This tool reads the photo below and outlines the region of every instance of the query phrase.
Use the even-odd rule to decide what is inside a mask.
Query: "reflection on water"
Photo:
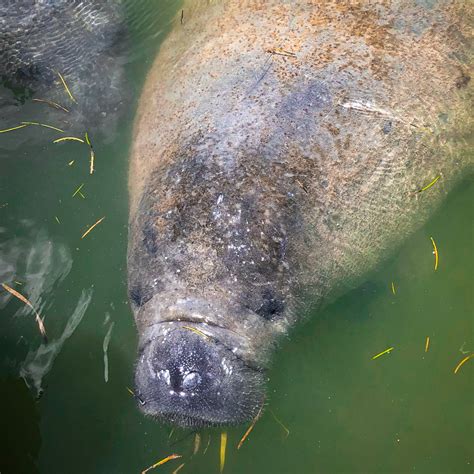
[[[25,381],[28,386],[36,391],[37,396],[41,396],[43,392],[42,385],[42,381],[44,377],[51,369],[54,361],[66,341],[74,332],[81,321],[88,307],[92,297],[93,289],[83,290],[83,291],[75,309],[67,322],[63,332],[59,338],[55,340],[50,340],[46,343],[41,344],[37,350],[30,350],[27,355],[25,360],[20,369],[20,375]]]
[[[17,234],[8,239],[8,232],[5,228],[1,234],[7,238],[0,241],[0,282],[17,282],[17,290],[27,294],[30,301],[40,314],[48,310],[47,302],[44,298],[52,293],[53,288],[61,283],[71,270],[72,266],[72,259],[68,247],[63,243],[52,241],[45,229],[38,230],[32,220],[21,220],[17,225],[22,228],[16,230]],[[5,292],[0,295],[0,308],[4,307],[12,296],[10,293]],[[30,308],[23,306],[16,312],[18,316],[30,313]],[[24,236],[18,237],[21,232]]]
[[[31,311],[5,291],[0,294],[0,473],[135,473],[172,453],[183,454],[184,472],[202,473],[219,472],[219,433],[211,430],[210,445],[204,432],[200,450],[194,455],[194,434],[174,432],[141,415],[126,387],[132,387],[136,344],[136,333],[126,295],[127,195],[127,153],[134,110],[130,107],[112,140],[96,139],[96,174],[89,176],[88,154],[74,144],[53,145],[54,133],[45,129],[32,130],[34,140],[25,140],[21,131],[0,136],[0,279],[25,295],[45,318],[50,344],[42,344]],[[235,449],[246,427],[229,430],[225,472],[253,474],[298,472],[423,473],[472,473],[472,426],[473,360],[467,362],[455,376],[452,369],[474,346],[472,319],[472,229],[474,190],[472,176],[455,191],[441,210],[384,267],[368,277],[370,283],[350,293],[300,327],[280,349],[270,374],[269,407],[290,432],[289,436],[267,409],[240,451]],[[131,35],[131,47],[120,60],[129,81],[131,100],[135,103],[147,68],[182,3],[177,1],[125,0],[126,19]],[[49,119],[45,109],[28,102],[14,101],[13,109],[41,122]],[[430,236],[434,235],[440,251],[440,268],[434,273]],[[107,219],[84,239],[79,239],[86,227],[104,215]],[[0,129],[13,123],[11,118],[0,108]],[[372,361],[372,355],[394,345],[393,353]],[[173,472],[181,462],[160,467],[156,472]],[[71,195],[84,182],[83,197]],[[424,352],[426,336],[432,338],[429,352]],[[398,294],[393,295],[389,286],[395,280]]]

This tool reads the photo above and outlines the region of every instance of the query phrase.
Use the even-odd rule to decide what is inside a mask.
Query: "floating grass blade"
[[[457,373],[462,366],[470,359],[474,357],[474,353],[471,354],[467,356],[459,362],[459,364],[455,367],[454,372],[454,374],[458,374]]]
[[[76,104],[78,103],[72,94],[64,78],[61,74],[62,73],[57,72],[58,75],[64,87],[66,92],[72,101]]]
[[[391,288],[393,295],[396,295],[396,290],[394,282],[392,280],[391,284]]]
[[[264,406],[263,402],[259,410],[259,411],[253,420],[251,424],[239,442],[237,448],[239,450],[253,429],[256,423],[260,417]]]
[[[74,197],[79,193],[80,193],[84,185],[84,183],[82,183],[75,191],[72,196],[73,197]]]
[[[435,257],[434,270],[436,271],[438,267],[439,259],[439,255],[438,251],[437,246],[433,238],[434,237],[430,237],[433,247],[433,253]]]
[[[422,188],[416,191],[416,193],[420,193],[424,191],[425,191],[433,186],[441,177],[439,174],[435,179],[428,184]]]
[[[224,469],[226,456],[227,436],[227,432],[222,432],[221,434],[220,455],[220,473],[222,473]]]
[[[202,337],[207,340],[208,340],[212,339],[207,335],[201,331],[195,328],[188,326],[183,326],[183,329],[185,329],[190,331]]]
[[[428,336],[426,337],[425,348],[425,353],[428,352],[430,344],[430,337]]]
[[[41,99],[32,99],[33,102],[43,103],[48,105],[59,110],[61,110],[67,113],[69,113],[69,110],[61,105],[55,102],[49,100]]]
[[[104,369],[104,379],[107,384],[109,377],[108,349],[108,348],[110,341],[113,328],[115,323],[113,322],[112,322],[109,327],[108,331],[104,339],[103,343],[103,347]]]
[[[94,172],[95,171],[94,166],[95,155],[94,151],[91,146],[90,151],[90,174],[92,175]]]
[[[285,432],[286,433],[286,437],[288,437],[290,433],[289,429],[283,424],[270,408],[268,408],[269,411],[274,419],[282,428]]]
[[[81,239],[85,238],[91,231],[105,219],[105,216],[104,216],[92,225],[81,237]]]
[[[146,474],[149,471],[166,463],[172,460],[177,459],[182,457],[181,455],[173,454],[172,454],[157,462],[151,466],[142,471],[142,474]]]
[[[7,129],[0,130],[0,133],[5,133],[13,131],[24,128],[28,126],[28,124],[27,124],[21,123],[23,124]]]
[[[389,354],[394,348],[395,347],[391,347],[379,353],[372,357],[372,360],[374,360],[382,356],[382,355]]]
[[[178,468],[175,469],[172,474],[178,474],[178,473],[185,465],[185,463],[183,463],[179,465]]]
[[[42,319],[39,314],[35,309],[30,301],[20,293],[15,290],[4,283],[1,283],[2,287],[12,295],[21,301],[26,305],[34,312],[36,321],[38,325],[39,330],[45,342],[47,342],[46,330]]]
[[[66,141],[75,141],[79,142],[83,144],[85,143],[83,139],[76,137],[71,136],[69,137],[65,137],[59,138],[53,141],[54,144]]]
[[[35,126],[39,126],[45,128],[51,129],[59,132],[64,133],[65,131],[57,127],[50,125],[38,122],[28,121],[29,122],[23,121],[25,122],[21,122],[21,124],[26,126],[30,125]]]
[[[200,448],[201,442],[201,437],[199,433],[196,433],[195,436],[194,441],[193,456],[197,454]]]

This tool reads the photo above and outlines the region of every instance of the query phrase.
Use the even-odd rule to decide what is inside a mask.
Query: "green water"
[[[137,473],[173,452],[184,456],[151,472],[171,473],[184,461],[183,473],[219,473],[219,432],[202,432],[201,448],[193,457],[194,433],[174,432],[142,416],[126,388],[133,385],[133,367],[137,340],[126,291],[127,201],[127,157],[133,114],[131,109],[112,143],[95,142],[96,173],[88,175],[88,155],[79,144],[52,145],[55,133],[41,129],[42,144],[23,144],[13,149],[0,147],[0,278],[29,297],[45,318],[50,346],[57,349],[48,372],[39,380],[48,356],[36,359],[28,365],[30,386],[35,375],[45,392],[38,402],[19,376],[28,353],[35,355],[41,343],[32,313],[5,292],[0,293],[0,473]],[[412,236],[379,270],[367,276],[366,283],[316,315],[281,346],[269,375],[268,408],[239,452],[235,448],[246,427],[229,430],[225,472],[234,473],[473,473],[473,425],[474,359],[467,362],[455,376],[453,369],[474,347],[472,319],[473,297],[474,180],[468,176],[425,227]],[[144,34],[140,27],[133,27],[141,48],[134,50],[127,68],[136,99],[149,63],[169,26],[179,2],[162,2],[163,12]],[[114,322],[108,352],[108,383],[104,378],[104,337]],[[78,317],[78,326],[69,338],[60,339],[73,313]],[[430,235],[436,239],[440,255],[439,268],[435,273]],[[81,241],[85,229],[105,215],[105,220]],[[390,347],[393,351],[373,361],[372,356]],[[84,199],[73,192],[83,183]],[[145,5],[153,15],[152,2],[143,0],[139,6]],[[425,353],[426,336],[430,337],[430,349]],[[288,436],[272,414],[289,430]],[[390,289],[392,280],[396,288],[395,296]]]

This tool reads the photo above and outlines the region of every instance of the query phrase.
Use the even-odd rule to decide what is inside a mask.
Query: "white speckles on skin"
[[[184,392],[179,392],[179,396],[181,397],[185,397],[186,395],[186,393]]]
[[[170,374],[169,370],[160,370],[157,375],[159,379],[164,381],[168,387],[170,384]]]
[[[227,359],[225,358],[223,358],[221,362],[221,365],[226,375],[230,376],[233,372],[232,366],[227,363]]]
[[[219,194],[216,204],[219,205],[222,203],[223,199],[223,194]]]
[[[169,390],[169,394],[172,395],[176,394],[175,393],[175,391],[173,390]]]

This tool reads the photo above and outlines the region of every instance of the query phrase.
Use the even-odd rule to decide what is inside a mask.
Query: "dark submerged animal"
[[[0,80],[6,88],[1,91],[0,111],[2,122],[7,123],[18,115],[21,103],[30,98],[41,99],[35,104],[44,108],[47,101],[66,105],[70,114],[50,108],[50,120],[64,128],[95,130],[106,123],[109,130],[113,128],[119,116],[125,93],[124,71],[120,59],[126,34],[120,2],[109,0],[3,0],[0,4]],[[66,94],[58,73],[64,77],[77,103],[73,103]],[[12,95],[7,93],[8,88],[23,100],[19,103]]]
[[[263,402],[265,375],[275,343],[308,312],[354,285],[421,224],[472,162],[471,69],[472,49],[468,39],[473,6],[463,2],[288,2],[276,1],[187,2],[184,26],[177,20],[175,29],[164,44],[149,75],[136,121],[129,180],[131,198],[128,265],[130,297],[140,338],[136,377],[137,393],[144,413],[184,427],[241,423],[255,416]],[[415,192],[438,176],[442,178],[426,192]]]

